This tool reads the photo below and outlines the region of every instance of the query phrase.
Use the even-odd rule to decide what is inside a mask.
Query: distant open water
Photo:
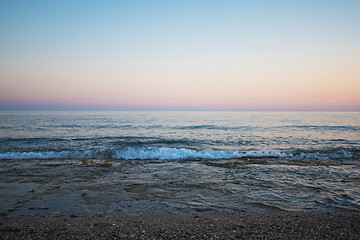
[[[3,217],[34,216],[66,216],[73,214],[86,216],[101,215],[124,215],[146,213],[191,212],[222,210],[267,210],[271,209],[294,210],[343,210],[360,211],[360,113],[274,112],[0,112],[0,212]]]

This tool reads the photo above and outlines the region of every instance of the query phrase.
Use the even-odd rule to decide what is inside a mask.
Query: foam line
[[[170,148],[162,147],[158,148],[152,147],[150,148],[127,148],[118,150],[96,151],[91,151],[75,152],[65,151],[57,152],[53,151],[39,152],[12,152],[0,153],[0,159],[106,159],[110,158],[114,159],[137,160],[169,160],[192,159],[227,159],[251,157],[258,158],[268,157],[281,158],[300,158],[323,159],[330,159],[351,158],[352,154],[345,151],[334,153],[325,154],[323,153],[302,153],[294,155],[290,153],[289,154],[274,150],[269,150],[265,149],[255,152],[247,151],[249,152],[231,151],[215,151],[211,150],[199,151],[183,148],[178,149],[176,148]]]

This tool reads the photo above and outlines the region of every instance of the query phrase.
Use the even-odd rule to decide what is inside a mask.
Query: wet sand
[[[126,216],[115,218],[98,217],[86,218],[73,215],[68,218],[53,217],[49,218],[21,218],[3,219],[0,223],[0,239],[360,239],[360,212],[336,212],[332,213],[322,212],[289,212],[279,211],[245,212],[238,212],[222,212],[195,214],[144,215]]]

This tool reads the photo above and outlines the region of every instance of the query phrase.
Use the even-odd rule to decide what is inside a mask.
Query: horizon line
[[[0,106],[0,111],[71,111],[95,111],[99,112],[104,111],[147,111],[151,112],[160,111],[168,112],[175,111],[180,111],[187,112],[185,111],[214,112],[218,111],[221,112],[280,112],[360,112],[360,109],[344,108],[336,108],[332,109],[324,108],[302,108],[298,107],[290,108],[240,108],[213,107],[215,108],[207,107],[196,107],[192,108],[186,107],[109,107],[79,106]]]

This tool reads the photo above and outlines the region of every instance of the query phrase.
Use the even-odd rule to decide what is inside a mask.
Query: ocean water
[[[0,112],[0,217],[67,216],[74,214],[80,216],[110,216],[140,214],[179,213],[191,213],[208,211],[259,210],[281,210],[360,211],[360,113],[292,112],[29,112]]]

